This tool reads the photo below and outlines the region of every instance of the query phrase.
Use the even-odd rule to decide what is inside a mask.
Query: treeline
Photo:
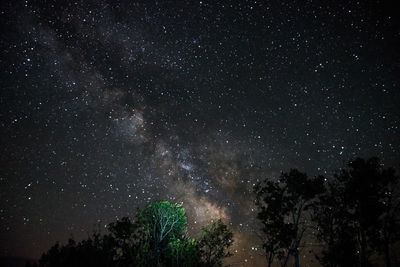
[[[294,169],[282,174],[278,179],[268,179],[256,185],[255,189],[256,199],[256,204],[259,210],[258,217],[263,226],[262,230],[263,246],[269,267],[278,262],[282,266],[300,266],[300,252],[306,250],[311,251],[315,256],[322,266],[330,267],[381,266],[391,267],[400,266],[398,242],[400,238],[399,210],[400,206],[399,189],[399,177],[393,168],[384,168],[377,158],[373,158],[366,160],[358,158],[348,163],[347,167],[341,170],[332,177],[327,178],[320,176],[310,178],[306,174]]]
[[[382,266],[391,267],[400,266],[399,250],[400,230],[399,211],[400,207],[399,184],[400,178],[393,168],[385,168],[376,157],[366,160],[358,158],[352,161],[344,168],[331,177],[318,176],[312,177],[295,169],[281,174],[279,178],[270,177],[254,186],[255,202],[258,209],[257,218],[262,225],[259,235],[262,239],[262,244],[268,267],[275,266],[285,267],[290,266],[301,267],[301,253],[311,253],[323,267],[359,267]],[[183,205],[162,201],[153,203],[138,212],[132,220],[125,218],[110,224],[106,236],[95,232],[90,238],[77,243],[71,238],[66,245],[57,244],[42,256],[38,263],[40,267],[101,266],[185,266],[189,267],[222,266],[225,258],[231,256],[229,249],[233,241],[232,231],[220,220],[215,221],[202,229],[201,233],[197,239],[191,238],[187,235],[187,219]]]
[[[228,250],[233,241],[233,234],[221,220],[217,220],[202,229],[199,239],[190,238],[187,234],[187,217],[181,204],[174,204],[167,201],[153,202],[138,213],[132,222],[127,216],[107,226],[110,234],[102,235],[95,233],[89,238],[78,243],[70,239],[66,245],[56,244],[40,258],[39,263],[27,264],[27,266],[58,267],[96,267],[117,266],[121,267],[134,266],[173,266],[222,266],[222,260],[232,254]]]

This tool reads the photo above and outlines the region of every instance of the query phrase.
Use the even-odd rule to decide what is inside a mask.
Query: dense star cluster
[[[378,1],[126,1],[103,0],[90,1],[1,1],[0,167],[0,256],[19,256],[36,258],[52,244],[72,236],[78,239],[118,218],[135,214],[136,209],[156,200],[166,199],[184,204],[194,232],[213,218],[222,218],[234,228],[235,237],[233,262],[251,267],[263,261],[256,231],[253,185],[263,178],[276,176],[290,168],[298,168],[311,174],[330,174],[354,157],[378,156],[387,164],[398,164],[400,149],[400,49],[400,20],[390,3],[383,4]]]

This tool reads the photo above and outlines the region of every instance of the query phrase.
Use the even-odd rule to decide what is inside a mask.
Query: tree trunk
[[[283,267],[286,267],[290,256],[291,255],[290,250],[289,250],[284,261]]]
[[[385,250],[384,248],[385,252],[384,250],[385,255],[385,259],[386,267],[391,267],[391,262],[390,247],[389,243],[386,239],[385,241],[385,245],[384,243]]]
[[[269,252],[268,263],[268,267],[272,267],[273,259],[274,257],[272,252]]]
[[[294,256],[295,263],[295,267],[300,267],[300,261],[299,252],[297,248],[296,249],[293,256]]]
[[[360,245],[361,246],[360,251],[360,266],[363,267],[367,267],[367,254],[366,256],[367,245],[366,234],[364,230],[361,230]]]

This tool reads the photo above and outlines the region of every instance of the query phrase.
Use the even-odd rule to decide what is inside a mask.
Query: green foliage
[[[400,207],[399,184],[400,178],[392,168],[384,169],[377,158],[372,158],[367,160],[359,159],[350,162],[347,167],[330,179],[325,179],[321,176],[310,179],[307,175],[296,170],[284,173],[277,179],[268,179],[256,185],[254,189],[258,211],[257,217],[262,224],[263,242],[268,266],[272,266],[276,258],[280,260],[282,266],[292,265],[288,259],[293,259],[296,267],[300,266],[299,249],[306,234],[312,234],[321,244],[316,256],[321,265],[329,267],[372,266],[371,256],[379,256],[384,259],[386,267],[397,266],[395,246],[400,240],[400,226],[399,221]],[[108,225],[109,234],[102,236],[95,232],[91,237],[78,243],[71,239],[64,245],[56,244],[48,252],[44,253],[39,262],[39,266],[44,267],[94,266],[98,267],[113,266],[125,267],[135,266],[175,267],[182,266],[191,267],[222,266],[223,260],[231,255],[229,249],[232,244],[233,233],[220,219],[203,228],[198,240],[190,238],[187,233],[188,222],[183,206],[165,201],[152,203],[137,213],[133,219],[124,218]]]
[[[149,205],[139,213],[139,221],[141,226],[144,231],[145,236],[144,238],[148,253],[147,254],[147,262],[155,266],[161,266],[166,251],[171,240],[181,238],[186,234],[187,222],[186,214],[182,204],[175,203],[171,203],[167,201],[159,201],[161,202],[156,202]]]
[[[148,206],[140,213],[139,217],[141,222],[147,231],[148,235],[152,243],[157,246],[168,243],[169,240],[173,238],[178,238],[182,236],[186,233],[187,227],[187,219],[185,211],[182,204],[175,203],[171,203],[167,201],[162,201],[153,203]]]
[[[138,266],[145,266],[174,267],[183,266],[187,267],[204,266],[201,260],[206,258],[204,252],[210,253],[206,248],[215,248],[208,266],[221,266],[223,259],[230,255],[226,250],[232,242],[232,234],[224,224],[219,221],[204,229],[202,239],[198,241],[187,236],[187,217],[182,204],[177,204],[166,201],[152,203],[137,213],[136,217],[132,220],[126,217],[108,225],[109,234],[101,236],[97,233],[87,240],[77,243],[71,239],[67,245],[61,246],[57,244],[44,254],[39,263],[41,267],[75,267],[86,266],[90,267],[115,266],[123,267]]]
[[[166,266],[176,267],[181,266],[198,266],[200,261],[200,255],[198,243],[195,239],[184,237],[186,238],[175,238],[170,241],[167,248],[165,257],[166,259]]]
[[[222,261],[223,259],[232,255],[228,249],[232,245],[233,241],[233,234],[225,224],[221,220],[217,220],[210,225],[203,228],[202,231],[202,235],[199,244],[201,256],[202,261],[204,266],[222,266]]]

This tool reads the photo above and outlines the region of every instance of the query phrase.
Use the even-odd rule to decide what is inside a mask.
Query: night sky
[[[17,256],[37,258],[56,241],[65,242],[70,235],[79,241],[96,229],[124,216],[133,216],[137,209],[152,201],[166,199],[184,204],[193,233],[213,218],[221,217],[231,224],[235,234],[233,262],[249,266],[260,265],[261,251],[257,240],[252,186],[262,178],[273,177],[293,167],[312,174],[329,175],[353,158],[379,156],[386,165],[398,165],[400,152],[400,31],[399,14],[389,1],[280,1],[118,1],[114,0],[70,1],[1,1],[0,84],[0,256]]]

